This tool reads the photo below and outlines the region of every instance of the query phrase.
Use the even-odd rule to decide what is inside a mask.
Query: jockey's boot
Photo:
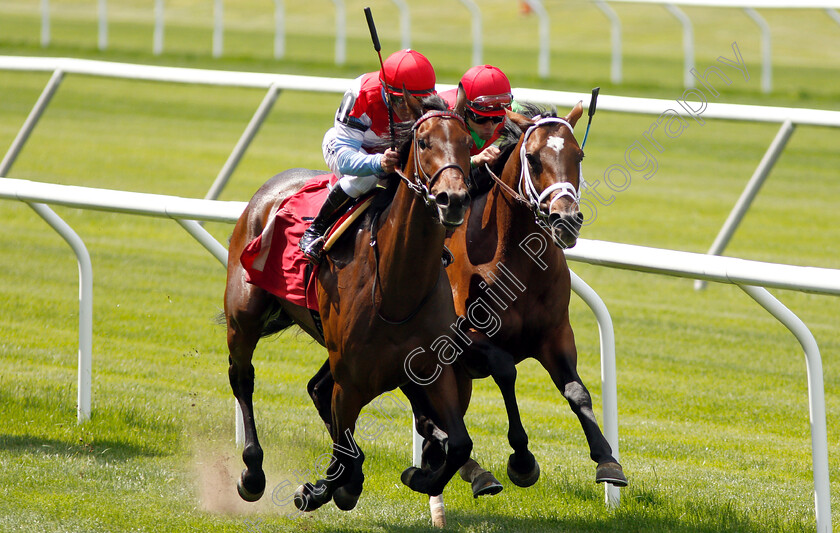
[[[336,184],[330,192],[327,198],[309,227],[306,229],[299,242],[299,247],[310,261],[315,264],[320,263],[322,251],[324,244],[324,235],[331,224],[335,222],[344,211],[344,207],[346,207],[352,199],[341,187]]]

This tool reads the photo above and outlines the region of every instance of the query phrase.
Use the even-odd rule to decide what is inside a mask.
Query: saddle
[[[271,216],[262,232],[246,246],[240,258],[246,274],[246,281],[290,302],[318,311],[318,304],[314,278],[308,270],[309,262],[298,247],[298,242],[325,200],[329,192],[329,184],[336,179],[331,173],[312,177],[299,191],[282,201]],[[330,227],[326,235],[325,252],[334,246],[344,232],[368,209],[380,189],[375,189],[370,194],[361,197]]]

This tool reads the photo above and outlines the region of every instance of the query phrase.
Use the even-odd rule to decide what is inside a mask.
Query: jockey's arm
[[[342,175],[364,176],[381,173],[383,172],[382,164],[383,154],[368,154],[362,148],[362,139],[353,139],[337,136],[333,145],[334,149],[334,156],[336,160],[336,167]]]

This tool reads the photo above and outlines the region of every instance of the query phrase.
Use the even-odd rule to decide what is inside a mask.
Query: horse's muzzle
[[[444,191],[435,195],[435,203],[437,207],[440,222],[445,226],[450,227],[457,227],[463,223],[471,200],[469,194],[465,192],[448,192]]]
[[[549,215],[549,222],[552,238],[555,244],[564,249],[574,247],[578,238],[582,224],[584,220],[584,215],[578,211],[573,213],[562,213],[554,212]]]

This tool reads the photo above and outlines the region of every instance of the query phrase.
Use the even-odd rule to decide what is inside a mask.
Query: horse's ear
[[[454,112],[463,117],[465,116],[466,107],[467,103],[467,97],[463,85],[459,84],[457,92],[456,103],[454,108]]]
[[[582,101],[579,101],[571,111],[565,118],[565,119],[573,128],[577,122],[583,114],[583,110]]]
[[[403,97],[409,108],[412,114],[412,119],[416,121],[418,119],[423,115],[423,109],[422,105],[419,100],[409,93],[404,84],[403,87]]]
[[[506,115],[508,119],[516,125],[519,129],[523,131],[527,130],[530,126],[534,124],[533,120],[521,114],[514,112],[509,109],[506,109]]]

